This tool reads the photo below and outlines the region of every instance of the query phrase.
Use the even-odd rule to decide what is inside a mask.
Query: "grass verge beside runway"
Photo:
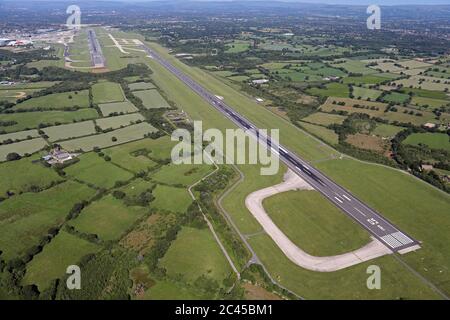
[[[269,215],[274,222],[288,237],[292,241],[301,249],[313,256],[331,256],[346,253],[360,248],[367,244],[371,241],[368,233],[325,198],[319,193],[315,191],[291,191],[272,196],[264,200],[263,205]]]

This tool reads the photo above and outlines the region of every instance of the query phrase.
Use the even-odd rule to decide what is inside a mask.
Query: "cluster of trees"
[[[411,127],[397,134],[392,141],[392,145],[393,157],[398,164],[404,169],[410,170],[414,175],[435,186],[447,192],[450,192],[450,188],[434,170],[426,171],[422,170],[422,165],[432,162],[434,167],[446,170],[450,170],[450,152],[442,149],[432,149],[425,145],[414,145],[404,144],[403,141],[410,135],[414,133],[424,133],[428,131],[426,129],[414,127]]]
[[[236,234],[230,227],[227,221],[217,207],[215,200],[218,195],[228,186],[235,176],[235,172],[232,168],[225,166],[221,166],[217,172],[204,180],[195,187],[195,191],[199,192],[199,202],[204,212],[208,217],[214,226],[217,233],[221,235],[221,239],[226,242],[229,248],[231,248],[234,254],[240,261],[244,265],[248,259],[248,252]]]

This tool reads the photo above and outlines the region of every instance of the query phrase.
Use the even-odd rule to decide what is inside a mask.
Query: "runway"
[[[280,159],[293,171],[304,180],[369,232],[373,237],[377,239],[393,252],[401,251],[415,247],[417,248],[419,244],[415,239],[403,232],[373,209],[368,206],[342,187],[340,186],[300,157],[280,144],[276,144],[267,137],[260,135],[256,126],[251,123],[248,119],[239,114],[213,94],[209,92],[191,78],[175,67],[149,47],[143,45],[142,47],[147,53],[149,57],[155,60],[188,86],[190,88],[239,127],[245,130],[255,130],[257,138],[275,153],[279,155]]]
[[[105,67],[105,59],[103,55],[101,47],[97,38],[96,35],[95,31],[93,29],[89,29],[88,31],[89,47],[92,67],[98,68],[102,68]]]

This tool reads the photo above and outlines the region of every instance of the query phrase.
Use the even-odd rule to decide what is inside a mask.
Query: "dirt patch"
[[[361,149],[369,150],[378,152],[379,153],[386,153],[386,152],[388,148],[388,144],[379,137],[375,136],[371,136],[358,133],[358,134],[353,135],[349,135],[346,140],[346,142],[350,143],[352,145]]]
[[[135,229],[130,232],[120,241],[120,245],[128,249],[130,249],[144,256],[152,247],[156,239],[160,238],[161,236],[165,235],[165,233],[175,221],[175,217],[173,215],[153,214],[145,220],[138,225]]]
[[[245,299],[248,300],[282,300],[282,298],[277,295],[273,293],[268,291],[260,286],[254,285],[250,283],[245,283],[244,282],[243,287],[245,290]]]
[[[287,116],[287,112],[282,109],[278,107],[268,107],[269,110],[275,114],[283,118],[288,119],[289,119],[288,114]]]

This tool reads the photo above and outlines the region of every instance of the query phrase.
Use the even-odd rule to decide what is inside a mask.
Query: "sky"
[[[368,5],[372,4],[383,5],[406,5],[410,4],[417,5],[444,5],[442,4],[450,5],[450,0],[267,0],[271,1],[294,2],[303,3],[340,4],[361,5]],[[167,1],[165,0],[90,0],[93,1],[107,1],[130,2],[139,2],[162,1]],[[193,1],[247,1],[249,2],[254,1],[263,1],[261,0],[190,0]],[[14,0],[17,1],[45,1],[43,0]],[[76,3],[76,0],[72,1]],[[69,0],[62,0],[67,1]]]

